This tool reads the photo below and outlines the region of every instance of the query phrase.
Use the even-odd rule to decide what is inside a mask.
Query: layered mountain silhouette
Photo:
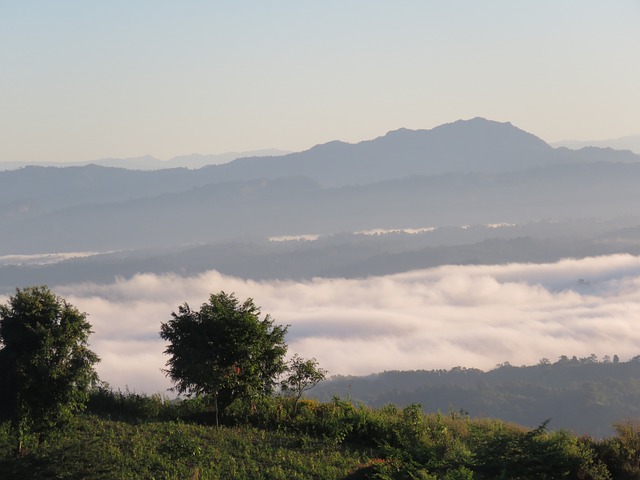
[[[612,148],[618,150],[629,150],[637,154],[640,154],[640,135],[632,135],[613,139],[599,140],[583,141],[573,140],[566,140],[554,143],[553,147],[567,147],[573,149],[579,149],[587,147]]]
[[[258,150],[246,152],[229,152],[221,154],[211,154],[207,155],[199,154],[195,154],[182,155],[166,160],[161,160],[149,155],[145,155],[140,157],[120,158],[106,158],[97,160],[80,162],[34,162],[30,163],[17,161],[3,162],[0,163],[0,170],[13,170],[30,165],[35,166],[69,167],[74,166],[85,166],[90,164],[108,167],[124,168],[135,170],[155,170],[171,168],[200,168],[207,165],[216,164],[223,164],[239,158],[251,156],[270,156],[283,155],[290,152],[274,149],[268,149],[266,150]]]
[[[71,167],[29,167],[11,171],[0,172],[0,208],[11,203],[28,201],[36,208],[55,208],[84,203],[115,202],[179,192],[207,185],[256,180],[268,180],[286,177],[306,177],[316,181],[323,187],[334,187],[366,184],[416,176],[429,176],[446,174],[514,172],[531,168],[598,162],[640,162],[640,156],[627,151],[592,148],[575,151],[564,148],[554,149],[540,139],[509,124],[476,118],[471,120],[454,122],[429,130],[396,130],[373,140],[352,144],[335,141],[313,147],[307,151],[280,156],[240,158],[222,165],[211,165],[195,170],[177,168],[152,171],[139,171],[90,165]]]
[[[500,123],[477,118],[472,120],[455,122],[428,130],[416,130],[400,129],[373,140],[352,144],[336,141],[317,146],[307,151],[274,158],[267,163],[258,158],[240,159],[220,169],[224,178],[235,179],[256,177],[271,178],[286,171],[293,175],[307,176],[316,180],[324,186],[340,186],[350,184],[363,184],[416,175],[435,175],[447,173],[502,172],[549,164],[555,161],[554,150],[542,140],[507,123]]]
[[[508,124],[477,118],[443,125],[430,130],[397,130],[375,139],[354,144],[330,142],[302,152],[280,156],[241,158],[223,165],[213,165],[194,170],[184,168],[138,171],[92,165],[79,167],[28,167],[0,173],[0,255],[70,251],[105,251],[253,240],[282,235],[310,234],[331,235],[370,229],[457,226],[507,222],[521,225],[532,222],[590,218],[600,221],[636,215],[640,199],[640,157],[628,151],[592,148],[577,151],[549,146],[543,140]],[[623,227],[633,228],[638,225],[628,222]]]
[[[314,179],[325,187],[370,183],[416,175],[436,175],[448,173],[494,173],[515,171],[530,168],[597,159],[611,161],[638,161],[640,157],[629,152],[601,151],[578,152],[566,149],[554,149],[537,137],[507,123],[501,123],[480,118],[442,125],[430,130],[418,130],[398,129],[376,139],[353,144],[336,141],[320,145],[306,151],[272,158],[267,161],[262,158],[244,158],[216,168],[220,179],[235,180],[258,178],[275,178],[283,175],[306,176]]]

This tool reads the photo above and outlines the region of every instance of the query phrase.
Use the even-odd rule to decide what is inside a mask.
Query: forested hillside
[[[334,377],[313,390],[313,396],[326,400],[335,395],[372,406],[421,404],[426,412],[464,411],[475,418],[499,418],[533,428],[544,420],[549,418],[549,429],[567,429],[579,434],[586,433],[600,437],[613,433],[613,423],[640,416],[640,355],[626,362],[619,362],[617,356],[604,358],[600,361],[594,356],[580,358],[563,356],[554,363],[545,358],[536,366],[514,366],[504,363],[489,371],[459,367],[447,370],[390,371],[363,377]]]

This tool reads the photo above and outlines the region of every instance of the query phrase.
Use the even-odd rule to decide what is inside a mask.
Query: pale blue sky
[[[478,116],[512,123],[550,142],[566,139],[603,139],[640,133],[640,0],[436,1],[333,1],[172,1],[0,0],[0,161],[76,161],[150,154],[162,159],[189,153],[217,153],[265,148],[300,150],[335,139],[353,142],[373,138],[396,128],[431,128],[442,123]]]

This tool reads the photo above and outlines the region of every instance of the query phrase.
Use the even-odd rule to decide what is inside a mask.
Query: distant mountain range
[[[61,167],[95,165],[107,167],[125,168],[135,170],[155,170],[171,168],[185,168],[196,169],[207,165],[227,163],[238,158],[250,156],[275,156],[287,154],[288,151],[273,149],[266,149],[244,152],[229,152],[221,154],[193,154],[177,156],[167,160],[160,160],[150,155],[128,158],[109,158],[80,162],[0,162],[0,170],[12,170],[28,166],[46,166]]]
[[[619,150],[629,150],[637,154],[640,154],[640,135],[633,135],[629,136],[621,137],[613,139],[588,141],[568,140],[553,143],[552,146],[557,147],[565,147],[573,149],[579,149],[587,147],[609,148]]]
[[[321,260],[317,248],[286,249],[258,248],[263,255],[254,274],[261,276],[332,274],[359,275],[393,271],[392,259],[407,268],[447,261],[498,261],[502,258],[522,259],[551,258],[571,253],[571,245],[580,246],[580,255],[628,251],[638,241],[635,232],[619,238],[612,236],[615,230],[640,231],[640,188],[640,156],[629,151],[595,148],[580,149],[554,148],[538,138],[509,124],[477,118],[443,125],[430,130],[396,130],[378,138],[354,144],[330,142],[302,152],[276,156],[248,157],[196,169],[178,168],[144,171],[94,165],[59,168],[29,167],[0,172],[0,255],[85,251],[99,252],[156,248],[166,250],[210,245],[207,268],[222,268],[251,277],[251,265],[245,265],[240,257],[218,255],[239,241],[256,246],[269,237],[312,234],[328,237],[371,229],[402,229],[507,223],[536,226],[519,233],[527,237],[499,237],[512,243],[491,242],[491,235],[476,240],[488,243],[474,247],[470,237],[460,232],[443,240],[440,251],[429,239],[439,238],[427,232],[396,251],[384,253],[358,236],[349,241],[353,259],[358,259],[357,266],[343,255],[335,255],[341,262],[332,266]],[[580,220],[581,234],[571,231],[572,219]],[[594,237],[610,233],[607,246]],[[279,255],[281,268],[275,268],[275,255]],[[517,245],[511,258],[505,252]],[[612,224],[609,233],[600,226]],[[532,249],[527,258],[525,245]],[[144,268],[154,269],[147,261]]]
[[[445,174],[482,173],[501,173],[519,171],[531,168],[597,161],[618,162],[639,162],[640,156],[627,152],[610,151],[595,149],[575,151],[564,148],[555,149],[537,137],[521,130],[508,123],[501,123],[479,118],[442,125],[430,130],[395,130],[375,139],[354,144],[336,141],[316,146],[307,151],[269,158],[267,162],[260,158],[241,158],[220,167],[208,167],[204,170],[215,169],[219,180],[232,181],[262,178],[271,179],[286,176],[302,176],[312,178],[325,187],[365,184],[415,176],[429,176]]]
[[[50,209],[89,203],[119,202],[181,192],[209,185],[305,177],[325,188],[363,185],[420,176],[511,173],[534,168],[557,168],[563,165],[581,165],[598,162],[639,164],[640,156],[627,151],[592,148],[575,151],[564,148],[554,149],[540,139],[509,124],[477,118],[444,125],[430,130],[396,130],[376,139],[355,144],[331,142],[317,146],[303,152],[276,156],[244,157],[219,165],[210,165],[195,170],[172,168],[146,172],[117,168],[106,168],[95,165],[62,168],[42,167],[27,167],[12,171],[0,172],[0,207],[17,202],[29,201],[36,208]]]

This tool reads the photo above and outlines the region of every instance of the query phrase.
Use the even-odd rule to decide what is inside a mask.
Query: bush
[[[121,390],[113,391],[108,385],[103,384],[93,390],[90,394],[87,407],[90,412],[113,419],[129,421],[170,420],[178,418],[178,407],[166,397],[159,394],[149,395],[132,392],[127,389],[123,392]]]
[[[623,480],[640,478],[640,421],[635,419],[613,425],[617,435],[605,440],[595,447],[599,452],[604,462],[613,474],[614,478]]]

